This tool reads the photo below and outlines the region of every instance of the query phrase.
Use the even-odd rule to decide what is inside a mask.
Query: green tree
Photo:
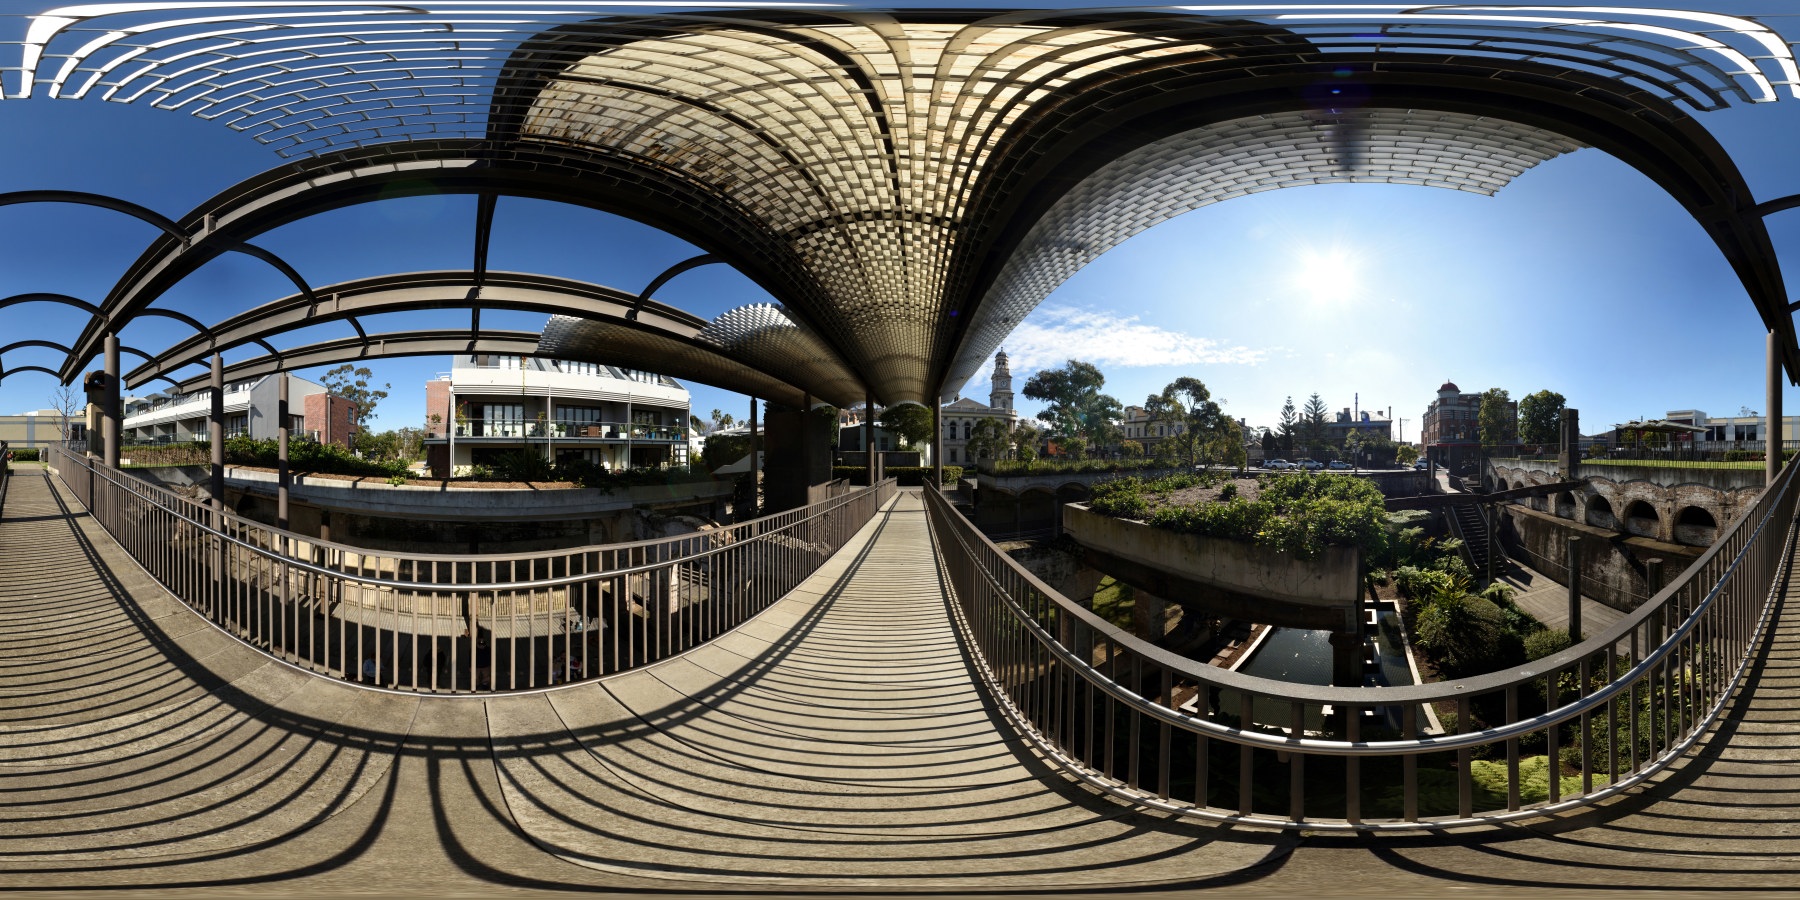
[[[1038,429],[1027,420],[1019,420],[1013,426],[1009,435],[1009,441],[1014,458],[1028,462],[1037,457],[1042,437]]]
[[[1515,412],[1509,408],[1510,398],[1508,391],[1500,388],[1491,388],[1483,393],[1477,417],[1481,443],[1486,446],[1494,446],[1511,442],[1516,439],[1517,420]]]
[[[369,380],[373,374],[371,369],[347,363],[330,370],[323,375],[320,380],[330,393],[344,398],[355,404],[353,417],[357,432],[356,439],[357,449],[370,453],[370,448],[363,445],[368,432],[368,423],[373,416],[379,402],[387,397],[392,384],[383,384],[380,389],[371,388]]]
[[[1261,438],[1264,459],[1280,458],[1280,442],[1273,430],[1264,429]]]
[[[1518,434],[1521,441],[1528,444],[1544,445],[1560,443],[1560,429],[1561,417],[1567,402],[1562,394],[1545,389],[1523,397],[1518,403]]]
[[[934,443],[935,432],[931,409],[914,403],[892,405],[879,412],[878,426],[899,438],[904,447],[915,448]]]
[[[1003,419],[987,417],[976,420],[966,445],[967,454],[971,460],[990,458],[997,459],[1008,455],[1012,447],[1011,430]]]
[[[1329,412],[1319,394],[1315,392],[1308,399],[1301,414],[1301,431],[1303,439],[1309,448],[1324,442],[1326,438]]]
[[[702,420],[698,415],[690,415],[690,423],[691,432],[695,434],[703,434],[708,430],[706,421]]]
[[[1159,445],[1159,453],[1166,446],[1171,452],[1161,454],[1183,460],[1190,466],[1198,464],[1203,456],[1222,460],[1231,456],[1233,451],[1221,441],[1237,424],[1224,415],[1219,404],[1213,400],[1207,387],[1197,378],[1181,377],[1167,385],[1160,394],[1148,396],[1145,406],[1153,421],[1166,426],[1168,435]],[[1237,442],[1237,454],[1242,455],[1240,431],[1240,438]]]
[[[1419,456],[1417,448],[1410,444],[1402,444],[1397,446],[1396,455],[1396,460],[1399,464],[1407,466],[1413,465],[1417,460]]]
[[[1291,460],[1294,456],[1294,450],[1298,434],[1298,416],[1290,395],[1285,401],[1280,411],[1279,426],[1278,425],[1282,456]]]
[[[1068,439],[1083,437],[1082,446],[1103,444],[1118,431],[1112,423],[1123,411],[1117,399],[1100,392],[1105,380],[1098,369],[1090,363],[1070,359],[1064,367],[1038,371],[1026,383],[1022,391],[1026,397],[1046,403],[1049,407],[1039,413],[1037,418],[1049,424],[1063,446],[1074,447]]]

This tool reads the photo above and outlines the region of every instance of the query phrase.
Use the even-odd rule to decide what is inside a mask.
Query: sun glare
[[[1355,298],[1360,290],[1358,266],[1355,256],[1343,247],[1333,247],[1325,250],[1307,249],[1300,252],[1294,274],[1294,286],[1299,295],[1315,304],[1341,303]]]

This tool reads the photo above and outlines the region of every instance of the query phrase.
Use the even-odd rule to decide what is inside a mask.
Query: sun
[[[1298,294],[1312,303],[1321,305],[1342,303],[1358,296],[1361,290],[1359,266],[1356,255],[1340,245],[1323,249],[1304,249],[1299,252],[1293,276],[1293,286]]]

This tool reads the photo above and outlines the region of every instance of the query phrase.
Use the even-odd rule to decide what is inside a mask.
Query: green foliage
[[[1490,671],[1496,656],[1497,645],[1504,629],[1502,610],[1489,600],[1455,590],[1433,594],[1429,602],[1417,613],[1414,634],[1418,644],[1447,676],[1458,677]]]
[[[1159,450],[1184,461],[1190,466],[1200,463],[1203,457],[1229,463],[1230,449],[1223,440],[1237,424],[1224,415],[1218,402],[1211,399],[1210,391],[1201,380],[1191,377],[1181,377],[1168,384],[1160,393],[1148,396],[1144,407],[1153,423],[1167,426],[1169,436],[1159,444]],[[1242,455],[1241,436],[1237,442],[1238,455]]]
[[[409,468],[401,461],[375,462],[357,457],[349,450],[337,444],[306,441],[290,441],[289,462],[290,471],[382,477],[407,474]],[[275,468],[278,464],[279,447],[275,439],[256,440],[241,436],[228,439],[225,444],[225,461],[230,464]]]
[[[399,474],[394,474],[387,479],[387,483],[391,486],[401,486],[407,484],[409,480],[408,476]]]
[[[1168,461],[1153,459],[1091,460],[1049,459],[1036,459],[1028,460],[1022,459],[1015,461],[1000,460],[994,461],[983,460],[979,465],[980,470],[998,475],[1024,475],[1043,474],[1136,472],[1170,468]]]
[[[1385,542],[1385,509],[1382,494],[1366,481],[1355,477],[1291,474],[1264,478],[1256,501],[1237,496],[1216,502],[1181,505],[1158,505],[1152,502],[1155,496],[1198,483],[1202,477],[1223,477],[1223,473],[1209,473],[1205,476],[1182,473],[1149,483],[1135,478],[1118,479],[1095,486],[1092,509],[1103,514],[1147,520],[1152,526],[1178,532],[1248,542],[1303,558],[1314,558],[1331,545],[1357,546],[1368,556],[1376,554]]]
[[[1116,429],[1109,423],[1122,414],[1122,408],[1116,399],[1100,392],[1105,378],[1093,364],[1071,359],[1062,368],[1037,371],[1025,384],[1022,392],[1027,398],[1044,402],[1047,408],[1038,414],[1038,418],[1050,424],[1056,436],[1065,440],[1079,437],[1095,444],[1105,444]]]
[[[1555,769],[1560,769],[1561,761],[1552,762],[1545,754],[1520,758],[1519,763],[1519,791],[1521,803],[1526,805],[1547,802],[1549,798],[1549,781]],[[1508,791],[1508,768],[1505,760],[1475,760],[1471,762],[1470,776],[1478,794],[1490,794],[1499,801],[1496,805],[1504,804]],[[1562,796],[1566,797],[1581,794],[1582,782],[1580,775],[1562,775],[1557,771]],[[1594,780],[1597,786],[1608,781],[1606,775],[1597,773]]]
[[[39,461],[40,457],[40,453],[39,448],[18,448],[10,450],[12,460],[16,462],[32,462]]]
[[[909,403],[890,406],[880,412],[878,422],[879,426],[902,441],[904,446],[910,448],[932,443],[935,432],[932,423],[932,410],[921,405]]]
[[[1396,447],[1395,460],[1398,464],[1405,466],[1410,466],[1417,462],[1419,455],[1417,448],[1409,444],[1403,444]]]
[[[1296,441],[1299,436],[1298,432],[1299,419],[1290,395],[1280,410],[1278,427],[1280,443],[1280,456],[1292,460],[1294,456]]]
[[[1525,637],[1523,644],[1526,660],[1533,661],[1555,655],[1573,646],[1570,636],[1565,629],[1546,629],[1536,631]]]
[[[1301,413],[1300,426],[1300,434],[1309,447],[1323,442],[1326,436],[1329,411],[1319,394],[1315,392],[1308,399]]]
[[[1510,400],[1509,392],[1501,388],[1491,388],[1483,393],[1477,416],[1481,444],[1491,446],[1512,442],[1516,437],[1518,423],[1515,412],[1507,407]]]
[[[750,453],[751,439],[746,433],[736,435],[713,435],[707,439],[702,454],[702,464],[710,471],[738,462]]]
[[[384,384],[381,389],[370,389],[369,380],[373,374],[367,367],[359,368],[349,362],[327,371],[319,380],[329,392],[355,403],[354,420],[357,426],[359,439],[366,435],[367,424],[380,401],[387,397],[392,384]]]
[[[1567,402],[1562,394],[1545,389],[1521,398],[1518,404],[1518,436],[1523,443],[1541,445],[1560,444],[1560,431],[1561,417]]]

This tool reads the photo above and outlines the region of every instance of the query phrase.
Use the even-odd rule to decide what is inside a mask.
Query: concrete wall
[[[1567,585],[1567,538],[1572,535],[1581,537],[1580,553],[1584,595],[1621,611],[1632,611],[1654,592],[1645,579],[1645,560],[1662,558],[1664,581],[1675,577],[1705,551],[1702,547],[1681,546],[1648,538],[1626,535],[1514,504],[1501,506],[1500,538],[1509,552],[1560,584]]]
[[[1235,592],[1302,606],[1321,607],[1354,607],[1359,601],[1361,584],[1358,552],[1352,547],[1329,547],[1318,559],[1302,560],[1244,542],[1182,534],[1152,527],[1144,523],[1101,515],[1075,503],[1063,509],[1064,532],[1083,545],[1121,558]]]
[[[1510,505],[1521,506],[1565,520],[1669,543],[1703,548],[1711,544],[1720,530],[1751,506],[1762,491],[1762,472],[1731,469],[1676,469],[1672,468],[1596,466],[1578,470],[1586,485],[1577,491],[1516,500]],[[1488,475],[1492,488],[1512,488],[1558,482],[1554,461],[1495,460]],[[1614,479],[1629,475],[1651,475],[1655,478]]]

